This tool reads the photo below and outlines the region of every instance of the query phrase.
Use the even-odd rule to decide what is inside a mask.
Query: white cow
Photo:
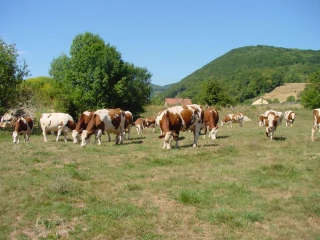
[[[45,143],[46,142],[47,142],[46,132],[57,132],[57,136],[56,141],[59,141],[59,136],[60,138],[61,133],[64,133],[64,141],[67,141],[66,137],[68,132],[72,132],[75,129],[76,125],[73,119],[69,114],[63,113],[42,113],[40,117],[40,124],[43,134]]]

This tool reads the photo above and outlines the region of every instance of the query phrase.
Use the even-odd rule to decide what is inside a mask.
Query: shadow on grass
[[[144,139],[147,137],[144,136],[142,137],[138,137],[132,138],[132,137],[129,139],[125,139],[129,141],[134,140]]]
[[[273,137],[273,140],[278,141],[284,141],[288,138],[284,137],[280,136],[281,137]]]
[[[136,140],[138,141],[134,140],[136,141],[123,142],[123,143],[119,145],[124,145],[137,144],[141,144],[144,142],[141,140]]]
[[[229,138],[229,136],[227,135],[223,136],[217,136],[217,139],[222,139]]]
[[[206,147],[214,147],[215,145],[215,147],[220,145],[216,144],[212,143],[213,144],[204,144],[201,146]]]

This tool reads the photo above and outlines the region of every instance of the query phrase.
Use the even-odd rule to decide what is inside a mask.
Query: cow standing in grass
[[[81,147],[85,147],[90,141],[91,135],[96,134],[96,138],[98,141],[98,145],[102,144],[101,143],[101,135],[107,133],[109,134],[113,132],[116,136],[116,144],[122,143],[124,138],[125,115],[124,111],[120,109],[101,109],[96,111],[95,111],[93,116],[87,126],[86,130],[83,130],[81,137],[82,140]]]
[[[92,111],[84,111],[80,116],[75,128],[72,132],[72,136],[74,140],[74,141],[72,142],[77,143],[80,141],[80,137],[82,133],[83,130],[85,130],[92,117],[94,112]]]
[[[286,111],[284,114],[285,119],[286,123],[286,127],[290,124],[292,128],[293,124],[293,123],[295,119],[295,117],[297,114],[292,111]]]
[[[209,137],[213,138],[211,139],[216,139],[216,137],[218,129],[219,115],[217,110],[213,108],[208,108],[204,110],[204,137],[205,137],[208,130],[209,134]]]
[[[124,139],[126,138],[125,136],[127,132],[128,138],[129,140],[130,138],[131,128],[133,124],[133,116],[131,112],[129,111],[125,111],[125,118],[124,133]]]
[[[266,115],[260,116],[260,120],[265,127],[266,125],[266,132],[265,130],[266,136],[270,138],[270,140],[273,140],[274,133],[279,125],[280,123],[279,119],[280,117],[275,112],[271,111]]]
[[[31,134],[33,130],[34,125],[33,120],[29,117],[22,117],[16,120],[15,125],[14,132],[12,133],[13,139],[13,143],[19,143],[19,135],[24,135],[24,142],[28,142]]]
[[[143,131],[145,124],[145,120],[142,118],[138,118],[134,123],[135,126],[137,131],[138,135],[143,133]]]
[[[236,114],[229,114],[226,116],[225,117],[221,122],[221,126],[224,126],[222,125],[226,124],[228,128],[229,124],[232,128],[232,123],[239,123],[238,127],[242,127],[243,126],[244,116],[242,113],[238,113]]]
[[[44,138],[44,141],[47,142],[46,132],[57,132],[57,136],[56,141],[59,141],[59,138],[62,133],[64,134],[64,141],[67,142],[67,138],[66,137],[68,132],[72,132],[76,127],[76,124],[73,119],[69,114],[63,113],[42,113],[40,117],[40,126],[41,126]]]
[[[198,109],[190,106],[174,106],[176,107],[171,107],[161,112],[157,115],[156,121],[159,126],[161,130],[161,134],[158,138],[164,138],[163,148],[170,149],[172,140],[176,140],[176,148],[178,147],[178,143],[179,135],[180,131],[192,130],[194,137],[193,147],[197,147],[197,142],[199,135],[201,126],[202,126],[201,114]]]
[[[311,137],[311,140],[314,141],[314,135],[317,129],[319,128],[319,133],[320,131],[320,108],[316,109],[314,109],[313,112],[313,125]]]

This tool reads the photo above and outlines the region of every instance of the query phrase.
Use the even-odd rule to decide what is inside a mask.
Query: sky
[[[106,43],[116,47],[117,51],[121,53],[122,60],[147,69],[152,75],[151,83],[162,86],[178,82],[210,62],[236,48],[248,46],[264,45],[289,48],[320,50],[320,0],[192,0],[93,0],[89,1],[73,0],[2,0],[0,11],[0,37],[8,44],[16,44],[16,48],[19,54],[19,59],[25,59],[31,73],[30,77],[49,76],[49,70],[53,59],[58,57],[63,53],[68,55],[74,38],[79,34],[87,32],[99,35]]]

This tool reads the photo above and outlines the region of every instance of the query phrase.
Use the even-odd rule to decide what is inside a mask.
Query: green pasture
[[[303,109],[295,105],[274,106],[277,111],[294,110],[297,114],[293,127],[286,127],[284,122],[276,130],[274,140],[270,141],[264,133],[264,127],[258,127],[259,115],[270,108],[269,106],[257,107],[246,106],[219,110],[220,119],[228,113],[241,112],[252,120],[244,123],[242,129],[234,123],[232,128],[224,126],[219,128],[217,140],[212,140],[201,135],[196,148],[192,148],[193,136],[190,132],[181,132],[178,149],[163,150],[158,127],[153,134],[151,129],[146,129],[142,135],[137,135],[135,127],[131,129],[131,140],[127,140],[121,145],[106,141],[107,137],[103,135],[101,146],[96,146],[92,141],[87,147],[81,148],[79,144],[73,144],[69,134],[69,142],[55,141],[55,136],[48,135],[48,143],[44,142],[40,131],[36,130],[28,143],[24,143],[21,137],[19,144],[12,144],[11,130],[0,130],[1,157],[0,166],[0,239],[171,239],[298,239],[320,239],[320,132],[316,132],[315,141],[311,143],[312,111]],[[153,106],[146,109],[143,117],[153,116],[161,109]]]

